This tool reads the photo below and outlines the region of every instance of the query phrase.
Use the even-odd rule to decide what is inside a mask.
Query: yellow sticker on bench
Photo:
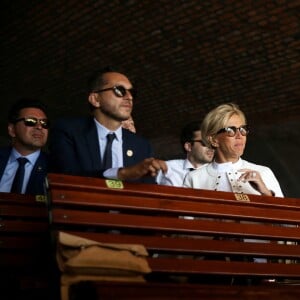
[[[42,202],[46,203],[47,201],[47,197],[44,195],[36,195],[35,198],[36,202]]]
[[[250,197],[249,199],[248,195],[244,194],[240,194],[236,193],[234,194],[236,199],[236,200],[241,201],[245,201],[250,202]]]
[[[106,184],[108,188],[121,189],[123,189],[124,188],[123,183],[122,181],[118,180],[105,180]]]

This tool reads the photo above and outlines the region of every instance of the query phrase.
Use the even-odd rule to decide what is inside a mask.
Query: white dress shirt
[[[173,159],[175,160],[170,160],[166,161],[166,162],[168,169],[166,173],[165,174],[161,171],[160,170],[156,178],[156,182],[161,185],[165,185],[172,186],[182,187],[183,185],[184,180],[187,174],[187,173],[191,171],[191,169],[195,169],[191,163],[188,159]]]

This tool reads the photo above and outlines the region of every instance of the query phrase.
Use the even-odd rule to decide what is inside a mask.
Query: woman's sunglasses
[[[225,132],[228,136],[233,137],[236,135],[237,131],[239,131],[241,135],[245,136],[248,135],[249,131],[249,126],[247,125],[243,125],[238,128],[235,126],[231,126],[220,129],[217,133],[217,134]]]

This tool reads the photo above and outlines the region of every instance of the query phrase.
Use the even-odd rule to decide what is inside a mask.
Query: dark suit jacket
[[[103,177],[104,170],[101,169],[101,163],[99,143],[96,126],[92,117],[86,118],[74,118],[58,120],[51,129],[49,139],[50,161],[50,172],[92,177]],[[153,157],[153,153],[151,145],[146,139],[123,128],[123,157],[124,167],[130,166],[138,163],[146,158]],[[137,181],[143,182],[155,183],[154,178],[147,177]]]
[[[29,179],[25,194],[40,195],[45,195],[44,184],[47,173],[48,157],[46,153],[42,152],[41,152],[34,166],[31,174]],[[6,147],[4,148],[0,148],[0,178],[2,178],[3,173],[5,169],[6,165],[12,149],[11,147]]]

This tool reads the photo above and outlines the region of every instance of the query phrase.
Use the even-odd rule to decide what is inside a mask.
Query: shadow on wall
[[[264,134],[264,136],[258,136],[249,135],[246,150],[243,158],[252,162],[263,165],[268,166],[274,173],[279,182],[285,197],[300,198],[300,188],[299,184],[300,172],[299,155],[300,141],[299,132],[293,132],[291,131],[285,134],[281,132],[277,131],[276,132],[272,131]]]

